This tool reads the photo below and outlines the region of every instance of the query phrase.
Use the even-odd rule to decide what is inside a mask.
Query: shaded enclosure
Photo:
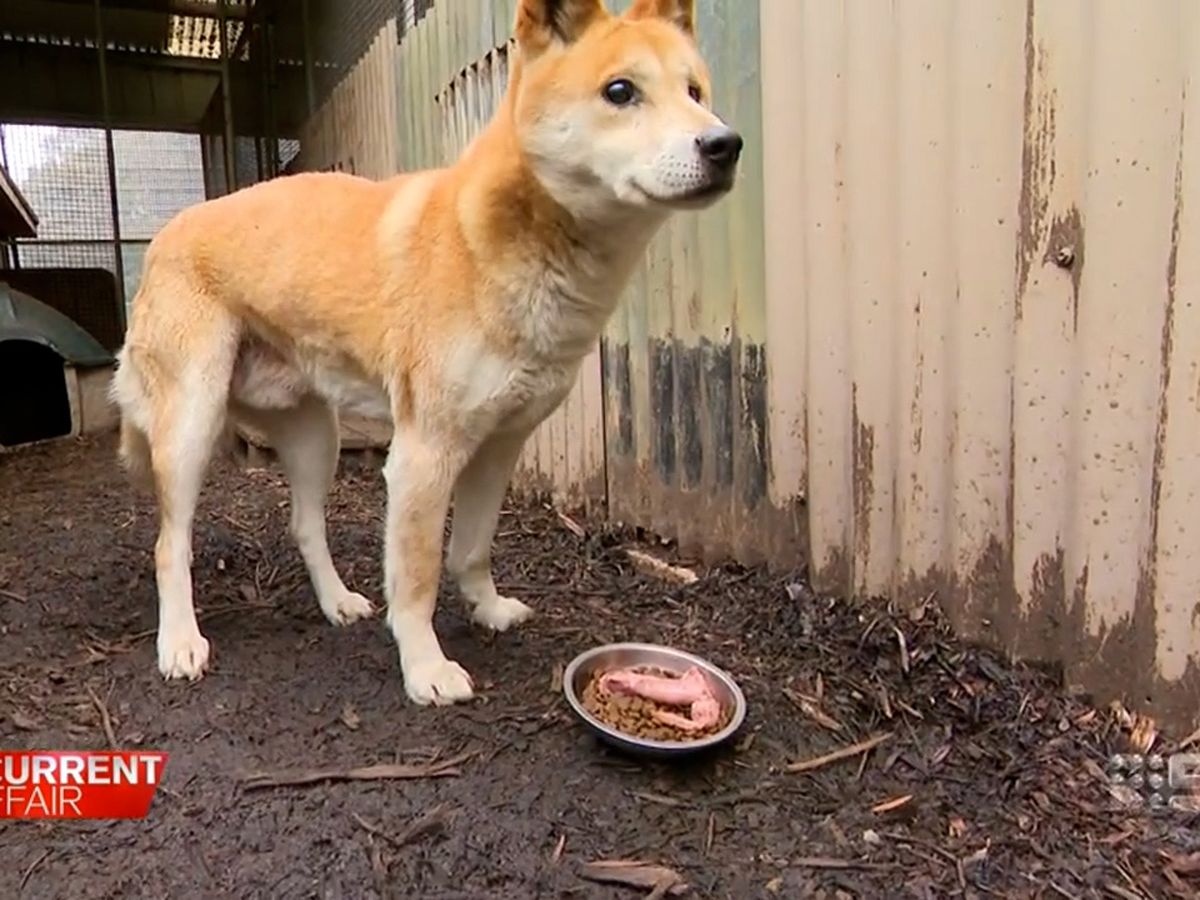
[[[68,435],[72,430],[72,416],[64,370],[64,360],[56,351],[40,343],[28,340],[0,340],[0,446],[10,446]]]
[[[1181,0],[1145,5],[1045,0],[990,5],[898,0],[892,5],[698,0],[700,42],[713,72],[716,108],[747,137],[739,189],[712,211],[678,217],[659,237],[565,405],[535,434],[521,460],[519,486],[675,537],[708,556],[806,566],[818,588],[862,598],[894,598],[913,608],[934,597],[961,633],[1017,657],[1059,665],[1068,681],[1180,724],[1196,724],[1200,674],[1195,506],[1200,478],[1192,459],[1200,423],[1196,232],[1200,53],[1200,6]],[[0,120],[51,120],[101,130],[108,167],[116,172],[121,130],[160,128],[196,136],[207,197],[294,170],[342,170],[375,177],[451,161],[490,116],[507,83],[514,0],[250,2],[105,0],[98,17],[82,3],[11,0],[0,9],[2,64],[34,72],[104,70],[100,91],[39,77],[29,92],[0,91]],[[126,297],[140,233],[125,220],[119,195],[100,236]],[[41,33],[72,38],[42,46]]]

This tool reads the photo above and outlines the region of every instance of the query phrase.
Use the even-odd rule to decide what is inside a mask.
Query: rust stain
[[[1068,270],[1072,283],[1072,310],[1073,332],[1077,334],[1080,298],[1080,287],[1085,257],[1084,229],[1081,215],[1077,207],[1072,206],[1061,215],[1055,216],[1050,226],[1043,262]]]
[[[912,423],[914,427],[913,436],[913,446],[914,454],[919,454],[922,448],[923,434],[922,400],[923,390],[923,380],[925,365],[924,353],[920,353],[918,357],[915,372],[915,380],[913,398],[910,413]]]
[[[873,466],[874,460],[874,428],[860,421],[857,406],[857,384],[852,386],[852,433],[853,437],[852,454],[852,476],[855,560],[862,566],[871,554],[871,512],[874,496]]]
[[[1055,92],[1042,84],[1042,58],[1045,52],[1037,43],[1035,33],[1035,0],[1026,0],[1024,131],[1022,153],[1022,174],[1018,212],[1018,229],[1016,243],[1016,295],[1015,316],[1017,321],[1021,321],[1023,300],[1031,268],[1048,230],[1047,216],[1055,173],[1053,151],[1055,128],[1054,112]]]
[[[962,639],[1055,674],[1067,689],[1079,691],[1098,706],[1117,699],[1130,708],[1153,716],[1165,727],[1189,733],[1200,721],[1194,697],[1200,695],[1200,662],[1193,659],[1179,680],[1163,680],[1155,664],[1157,637],[1153,573],[1145,569],[1137,587],[1134,612],[1119,624],[1103,626],[1097,634],[1088,634],[1086,622],[1088,567],[1069,588],[1062,549],[1042,555],[1034,565],[1031,592],[1023,611],[1014,587],[1011,551],[997,539],[988,544],[971,573],[964,579],[935,567],[923,573],[908,572],[896,592],[896,599],[905,609],[934,592],[954,631]]]

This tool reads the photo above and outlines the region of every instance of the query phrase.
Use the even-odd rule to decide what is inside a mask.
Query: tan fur
[[[598,0],[521,0],[514,25],[518,46],[507,93],[492,122],[454,165],[375,182],[341,173],[301,174],[270,181],[185,210],[162,229],[149,248],[113,390],[122,411],[121,456],[132,472],[152,473],[161,512],[155,564],[160,602],[159,666],[165,677],[200,677],[210,651],[195,622],[190,579],[191,521],[206,464],[231,416],[267,429],[292,483],[292,525],[323,609],[333,622],[350,622],[372,612],[367,599],[346,589],[328,556],[323,503],[337,463],[337,408],[392,418],[396,431],[387,462],[385,597],[408,695],[417,703],[449,703],[472,696],[470,676],[442,653],[431,624],[442,553],[442,523],[453,498],[455,516],[447,563],[479,622],[501,631],[529,616],[528,606],[497,594],[490,570],[490,547],[504,491],[525,438],[565,397],[655,229],[672,210],[707,207],[731,187],[733,174],[699,149],[699,137],[722,124],[707,106],[708,76],[693,39],[693,0],[638,0],[624,17],[611,16]],[[616,77],[636,84],[638,102],[624,106],[604,89]]]

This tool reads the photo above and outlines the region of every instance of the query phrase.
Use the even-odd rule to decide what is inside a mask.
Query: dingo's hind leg
[[[263,429],[287,476],[291,492],[291,531],[305,563],[322,611],[333,624],[343,625],[370,616],[373,611],[370,601],[361,595],[347,589],[333,563],[327,541],[325,513],[325,502],[336,472],[339,450],[339,438],[337,418],[332,408],[318,396],[307,394],[294,407],[285,409],[237,409],[237,416]]]

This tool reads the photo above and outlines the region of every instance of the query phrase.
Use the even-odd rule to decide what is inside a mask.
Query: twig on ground
[[[21,893],[31,877],[36,868],[42,864],[51,854],[52,850],[46,850],[29,865],[23,874],[18,886],[17,893]]]
[[[28,602],[28,597],[25,596],[16,592],[4,589],[0,589],[0,595],[16,602],[24,604]]]
[[[586,531],[573,518],[558,510],[557,515],[560,522],[565,528],[581,540],[586,538]]]
[[[865,740],[821,756],[785,765],[785,771],[796,773],[815,770],[829,764],[853,757],[861,753],[868,752],[891,738],[892,732],[884,732]]]
[[[359,767],[286,770],[273,772],[255,772],[244,775],[241,781],[243,788],[247,790],[285,786],[302,786],[331,781],[409,779],[417,779],[458,776],[461,772],[459,765],[475,755],[473,750],[452,758],[431,764],[381,764]]]
[[[811,698],[790,689],[784,688],[784,693],[792,703],[806,715],[822,726],[832,731],[839,732],[843,731],[843,725],[819,708],[819,701],[815,698]]]
[[[101,720],[101,724],[110,748],[117,749],[117,743],[109,711],[106,705],[90,685],[86,685],[86,689],[93,704],[99,713]]]
[[[879,803],[871,807],[871,811],[876,814],[881,814],[890,812],[903,806],[910,802],[913,798],[913,794],[907,794],[890,799]]]
[[[371,823],[356,813],[351,814],[355,821],[367,832],[386,841],[395,848],[400,849],[439,829],[449,822],[450,816],[448,808],[444,804],[435,807],[411,824],[398,836],[389,835],[381,828]]]
[[[630,887],[651,888],[651,893],[647,896],[660,898],[669,893],[682,895],[688,888],[681,875],[672,869],[635,860],[605,860],[592,862],[583,866],[580,872],[581,877],[594,882],[624,885]]]
[[[887,864],[864,861],[823,857],[803,857],[790,860],[789,864],[797,867],[804,868],[836,870],[879,870],[892,868]]]

